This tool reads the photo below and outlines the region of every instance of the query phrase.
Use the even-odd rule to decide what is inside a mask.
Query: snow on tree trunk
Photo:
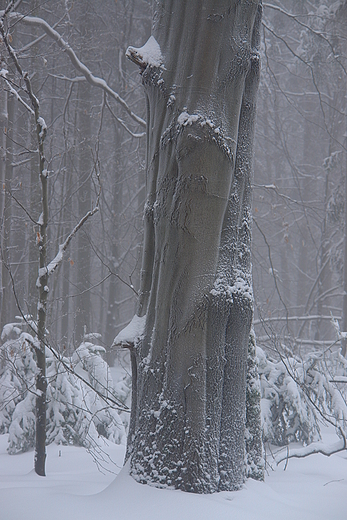
[[[46,345],[46,321],[47,301],[49,289],[48,284],[47,255],[47,234],[49,209],[48,200],[48,190],[47,169],[45,168],[44,141],[47,129],[45,121],[39,115],[39,107],[38,102],[34,105],[39,158],[39,174],[41,186],[41,202],[42,212],[39,221],[39,233],[37,239],[37,244],[39,251],[39,276],[36,283],[39,294],[37,309],[37,337],[39,341],[39,348],[36,348],[36,356],[38,372],[36,376],[36,430],[35,459],[34,464],[36,473],[41,476],[45,476],[45,470],[46,452],[45,448],[46,440],[46,392],[47,388],[46,373],[46,357],[45,353]]]
[[[127,454],[131,461],[131,473],[136,480],[200,493],[238,489],[244,480],[247,353],[253,306],[250,251],[251,164],[255,103],[259,71],[258,49],[261,2],[226,0],[217,1],[197,0],[182,2],[166,0],[155,2],[153,35],[141,49],[129,47],[127,56],[140,66],[147,99],[147,197],[144,220],[145,227],[140,294],[137,315],[145,318],[144,328],[128,342],[133,344],[133,405]],[[128,340],[123,333],[122,342]]]

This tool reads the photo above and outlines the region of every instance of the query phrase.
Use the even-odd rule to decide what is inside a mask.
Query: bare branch
[[[132,137],[137,138],[141,138],[145,136],[146,134],[145,132],[137,133],[133,133],[125,124],[120,118],[116,116],[112,110],[109,104],[106,99],[106,105],[109,110],[111,114],[116,120]]]
[[[5,73],[4,69],[0,70],[0,76],[5,82],[9,90],[9,92],[15,96],[19,103],[21,103],[25,108],[27,110],[31,113],[30,114],[34,116],[35,114],[32,108],[24,101],[16,90],[15,90],[7,79]]]
[[[25,213],[32,222],[36,225],[37,225],[37,221],[33,218],[32,217],[28,211],[25,207],[12,193],[13,192],[8,191],[7,192],[10,196],[18,205]]]
[[[99,194],[98,197],[97,202],[94,208],[86,213],[80,220],[67,237],[63,244],[59,245],[58,252],[51,262],[45,267],[39,270],[39,276],[36,283],[37,286],[40,286],[40,278],[47,274],[49,276],[53,273],[62,261],[64,253],[69,245],[72,239],[89,218],[93,216],[99,209],[98,203],[99,201]]]
[[[311,27],[298,19],[298,16],[291,13],[278,6],[264,2],[263,5],[264,8],[269,8],[273,10],[277,11],[289,18],[293,20],[299,25],[306,29],[313,34],[327,43],[331,50],[334,57],[339,64],[343,70],[346,75],[347,73],[346,69],[335,54],[335,50],[332,44],[326,36],[321,32],[315,30]]]
[[[89,83],[94,86],[102,89],[109,95],[118,102],[131,118],[143,127],[146,127],[146,122],[132,111],[124,99],[108,85],[104,79],[94,76],[90,70],[79,60],[75,52],[56,30],[52,27],[43,19],[36,17],[27,16],[17,13],[12,13],[8,16],[11,20],[18,21],[27,25],[39,27],[56,42],[59,47],[66,53],[74,67],[81,73],[82,73]],[[3,11],[1,11],[0,15],[4,16]]]

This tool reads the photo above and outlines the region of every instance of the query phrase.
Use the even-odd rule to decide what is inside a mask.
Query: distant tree
[[[49,243],[53,248],[63,241],[70,231],[93,205],[96,198],[95,172],[98,168],[103,178],[100,212],[93,222],[87,224],[64,260],[48,295],[47,325],[56,347],[65,345],[71,352],[79,343],[86,329],[101,332],[105,346],[110,346],[115,335],[133,315],[136,290],[131,289],[131,276],[135,289],[138,285],[139,255],[142,220],[138,207],[144,184],[145,122],[133,112],[139,110],[144,113],[143,93],[138,84],[136,67],[124,58],[130,36],[141,42],[149,35],[151,15],[147,0],[104,0],[102,14],[93,3],[48,0],[43,6],[38,0],[23,0],[19,3],[8,0],[0,0],[0,16],[7,10],[5,28],[20,61],[30,73],[32,87],[40,101],[40,109],[47,123],[46,164],[50,179],[48,193],[50,213],[49,230]],[[11,321],[18,312],[10,281],[12,273],[19,304],[26,314],[36,315],[37,244],[40,195],[36,133],[33,117],[16,98],[16,73],[12,61],[8,60],[4,44],[0,42],[1,50],[0,83],[1,164],[1,271],[0,298],[2,326]],[[109,48],[114,55],[109,59]]]
[[[132,411],[127,452],[133,477],[137,480],[199,493],[238,489],[245,479],[246,367],[253,303],[250,251],[251,239],[251,176],[256,94],[260,67],[258,51],[262,1],[208,0],[170,1],[154,1],[154,20],[152,36],[142,48],[128,47],[127,56],[140,67],[147,100],[147,194],[144,218],[144,240],[140,291],[137,313],[128,327],[114,341],[131,347],[133,380]]]

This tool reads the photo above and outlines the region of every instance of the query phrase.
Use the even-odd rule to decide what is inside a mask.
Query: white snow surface
[[[130,323],[123,329],[119,333],[114,340],[113,345],[118,345],[124,343],[134,343],[136,339],[137,339],[143,335],[146,320],[146,316],[140,317],[135,314]]]
[[[42,117],[38,117],[37,122],[40,125],[41,129],[40,133],[39,134],[41,140],[47,130],[47,126],[45,121]]]
[[[126,52],[127,55],[134,54],[138,57],[142,64],[147,65],[154,67],[158,67],[162,66],[164,61],[160,47],[158,43],[154,37],[150,36],[148,40],[141,48],[129,47]]]
[[[159,489],[137,483],[129,476],[127,466],[120,471],[125,447],[109,443],[104,446],[103,467],[115,473],[100,472],[84,448],[51,444],[47,449],[47,477],[38,477],[33,470],[33,452],[10,456],[6,452],[8,435],[0,435],[0,520],[96,520],[208,520],[337,520],[346,520],[347,502],[347,451],[327,457],[318,454],[299,460],[289,460],[287,469],[283,472],[284,462],[277,467],[273,464],[274,471],[270,471],[265,483],[248,480],[242,490],[237,492],[223,492],[210,495],[199,495],[164,489]],[[333,443],[336,439],[333,433],[328,432],[323,440]]]

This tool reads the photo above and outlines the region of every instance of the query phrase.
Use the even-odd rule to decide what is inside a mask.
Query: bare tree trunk
[[[7,108],[8,100],[7,90],[3,89],[0,92],[0,181],[1,185],[0,200],[0,204],[1,232],[0,236],[1,244],[1,258],[0,281],[0,311],[1,321],[0,325],[2,331],[2,326],[4,325],[2,315],[4,307],[4,291],[3,272],[5,268],[4,263],[4,256],[3,252],[4,248],[4,218],[5,200],[6,196],[4,187],[6,186],[6,133],[8,126],[8,106]]]
[[[347,94],[345,91],[344,96],[343,103],[345,115],[344,121],[345,129],[344,152],[344,161],[345,173],[344,177],[345,187],[344,222],[344,255],[343,278],[343,331],[347,331]],[[341,7],[341,11],[339,14],[344,21],[343,27],[346,27],[347,15],[347,1]],[[347,339],[342,340],[342,355],[346,357],[347,353]],[[347,50],[346,39],[344,39],[343,51],[346,53]],[[346,36],[347,32],[345,29],[344,33]]]
[[[36,233],[37,229],[33,229],[32,223],[28,226],[29,240],[29,265],[28,288],[28,313],[35,318],[37,310],[37,291],[36,284],[38,264],[38,258],[36,242]],[[29,211],[33,218],[38,219],[39,215],[38,213],[41,203],[40,183],[39,172],[39,161],[36,153],[32,153],[30,163],[30,202]],[[36,72],[31,79],[34,91],[38,93],[39,87],[40,67],[37,67],[38,45],[33,47],[31,55],[31,70]],[[29,123],[31,140],[31,149],[34,150],[37,148],[37,140],[35,128],[35,122],[30,119]],[[30,8],[33,16],[37,15],[38,0],[31,0],[30,4]],[[33,39],[38,36],[38,31],[35,26],[30,28]]]
[[[117,270],[117,265],[120,255],[119,245],[120,237],[120,217],[122,206],[123,192],[122,173],[124,169],[123,161],[118,156],[115,160],[115,177],[116,181],[113,187],[112,198],[113,216],[112,214],[113,232],[111,250],[111,268],[115,273]],[[105,341],[107,346],[111,345],[115,336],[119,329],[120,318],[119,305],[115,301],[120,299],[122,292],[121,284],[116,276],[111,276],[109,286],[107,312],[105,328]],[[121,146],[121,138],[119,130],[116,126],[114,129],[114,136],[115,150],[120,150]],[[113,367],[115,356],[115,351],[107,351],[107,360],[109,365]]]
[[[81,132],[82,140],[79,148],[78,177],[79,186],[78,197],[79,219],[91,209],[91,160],[90,137],[91,133],[90,94],[90,86],[84,83],[79,86],[79,128]],[[90,294],[89,290],[90,284],[90,246],[88,237],[90,230],[90,226],[88,222],[82,232],[78,234],[77,243],[78,252],[77,263],[77,286],[78,292],[76,316],[76,331],[77,345],[83,339],[85,327],[88,331],[90,327]]]
[[[318,316],[324,316],[324,310],[328,305],[328,299],[324,298],[324,294],[331,288],[331,273],[329,260],[330,238],[328,226],[328,218],[327,209],[330,192],[329,187],[330,179],[329,170],[326,170],[325,175],[325,184],[324,207],[324,216],[322,224],[321,241],[319,255],[319,269],[321,269],[317,286],[317,294],[316,311]],[[325,339],[326,325],[323,320],[319,319],[317,322],[317,327],[315,335],[315,340]]]
[[[237,489],[244,480],[247,352],[253,305],[250,252],[251,230],[251,171],[255,102],[259,71],[258,45],[261,3],[253,2],[192,0],[184,3],[169,0],[155,3],[153,35],[144,49],[128,48],[128,55],[140,66],[148,100],[147,171],[147,194],[141,288],[137,315],[144,318],[145,327],[133,349],[133,404],[128,451],[131,461],[131,474],[139,481],[167,485],[198,493]]]
[[[39,347],[36,351],[38,373],[36,377],[36,388],[37,392],[36,403],[36,434],[35,457],[35,472],[41,476],[45,476],[46,445],[46,390],[47,386],[46,377],[46,359],[45,355],[46,343],[46,321],[48,289],[47,252],[48,203],[48,184],[43,145],[46,130],[45,125],[39,116],[38,106],[35,106],[35,116],[37,137],[39,156],[39,176],[41,184],[41,203],[42,211],[40,219],[38,243],[39,257],[39,275],[38,282],[39,295],[37,317],[37,335],[39,343]]]
[[[78,118],[79,144],[77,148],[78,152],[78,214],[80,219],[91,209],[91,189],[92,185],[91,180],[92,169],[91,128],[91,109],[92,105],[91,100],[91,87],[88,82],[83,82],[78,85]],[[78,291],[76,315],[76,347],[83,338],[85,330],[89,330],[91,326],[91,297],[89,289],[91,281],[90,250],[89,236],[90,234],[90,224],[88,221],[82,231],[78,234],[77,241],[77,287]],[[91,20],[87,6],[88,2],[79,2],[78,8],[79,18],[78,23],[84,43],[84,59],[88,65],[91,60],[91,50],[90,46],[91,30]]]
[[[344,234],[344,257],[343,280],[343,331],[347,331],[347,134],[346,132],[345,147],[345,201],[345,205]],[[346,357],[347,351],[347,341],[345,338],[342,342],[342,355]],[[346,118],[346,131],[347,129],[347,115]],[[347,107],[347,102],[344,106]]]
[[[2,298],[1,321],[1,328],[13,318],[14,310],[14,306],[13,293],[9,271],[11,267],[10,251],[11,239],[11,227],[12,205],[11,195],[13,172],[13,150],[14,124],[15,102],[14,96],[11,94],[7,96],[7,122],[5,144],[5,179],[2,188],[4,191],[4,204],[2,218],[1,241],[2,280]]]

